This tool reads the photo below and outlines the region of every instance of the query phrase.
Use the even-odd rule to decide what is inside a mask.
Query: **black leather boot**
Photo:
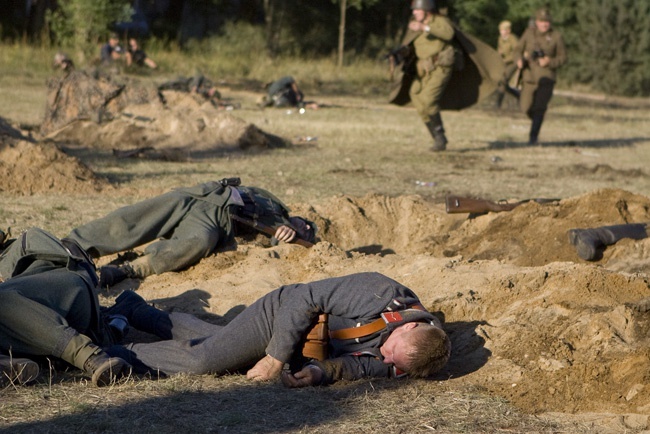
[[[576,249],[579,257],[588,261],[597,260],[601,249],[606,246],[614,244],[621,239],[625,238],[629,238],[637,240],[647,238],[646,224],[625,224],[621,225],[607,226],[597,228],[587,229],[571,229],[568,233],[570,242]]]
[[[529,145],[538,145],[538,140],[539,134],[544,118],[544,113],[540,114],[534,114],[532,117],[532,122],[530,131],[529,136]]]
[[[425,124],[434,140],[434,145],[430,149],[431,151],[436,152],[444,151],[446,149],[446,145],[448,141],[445,135],[441,117],[439,113],[429,118],[429,121]]]

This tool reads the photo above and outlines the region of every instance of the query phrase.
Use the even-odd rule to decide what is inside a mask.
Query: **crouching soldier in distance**
[[[125,316],[136,328],[155,334],[165,340],[152,343],[140,343],[108,348],[109,354],[123,358],[133,365],[136,372],[208,374],[222,374],[239,370],[247,370],[247,378],[256,381],[270,380],[280,377],[287,387],[299,387],[329,384],[339,380],[351,380],[370,377],[398,377],[406,374],[417,377],[427,377],[441,369],[450,357],[451,344],[437,317],[425,310],[412,290],[379,273],[359,273],[307,283],[285,285],[257,300],[225,326],[209,324],[191,315],[178,312],[167,313],[150,306],[133,291],[126,291],[119,296],[110,312]],[[328,355],[321,360],[305,358],[302,348],[309,330],[321,314],[328,314]],[[292,370],[282,372],[286,364],[290,364]]]
[[[60,359],[82,370],[97,387],[111,384],[131,372],[130,366],[122,359],[110,356],[100,348],[117,343],[122,337],[126,323],[123,318],[104,315],[101,311],[97,295],[97,276],[93,262],[74,241],[67,239],[60,240],[39,228],[31,228],[12,242],[5,242],[0,257],[0,343],[0,364],[5,382],[28,382],[38,377],[38,365],[27,358],[46,356]]]
[[[100,286],[111,286],[127,278],[143,279],[149,275],[184,269],[215,252],[217,248],[231,243],[235,236],[247,233],[256,228],[271,228],[275,239],[283,242],[310,245],[315,242],[316,224],[302,218],[289,215],[290,210],[277,198],[269,192],[260,188],[241,186],[239,178],[228,178],[179,189],[119,209],[104,217],[90,222],[71,231],[68,237],[76,242],[94,258],[125,251],[153,241],[137,259],[118,266],[106,266],[100,268]]]

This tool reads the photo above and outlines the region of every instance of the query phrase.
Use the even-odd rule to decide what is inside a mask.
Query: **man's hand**
[[[296,232],[292,229],[285,225],[281,225],[283,226],[278,227],[276,231],[274,236],[278,241],[282,241],[288,243],[292,241],[296,236]]]
[[[411,20],[408,25],[409,29],[413,31],[424,31],[426,25],[423,23],[415,20]]]
[[[254,381],[268,381],[277,378],[281,373],[284,363],[269,355],[268,355],[256,363],[254,367],[247,372],[247,378]]]
[[[283,372],[281,378],[282,382],[286,387],[295,388],[317,385],[321,383],[323,377],[323,373],[321,369],[314,365],[307,365],[300,371],[292,375],[290,372]]]
[[[546,67],[548,66],[550,62],[550,58],[546,56],[545,56],[538,59],[538,63],[540,66],[541,67]]]

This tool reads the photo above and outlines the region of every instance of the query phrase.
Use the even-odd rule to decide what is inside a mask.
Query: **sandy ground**
[[[102,300],[108,303],[125,288],[137,288],[140,294],[160,307],[205,316],[231,316],[267,292],[285,283],[313,280],[363,271],[379,271],[416,290],[427,308],[443,313],[453,344],[453,358],[439,377],[455,383],[476,385],[507,399],[529,413],[576,413],[602,419],[626,416],[637,429],[647,427],[650,410],[650,339],[650,313],[638,312],[637,303],[649,296],[650,240],[622,240],[604,251],[601,260],[589,263],[579,259],[567,236],[568,229],[650,221],[650,198],[620,189],[601,189],[549,204],[525,203],[511,211],[470,217],[466,214],[447,214],[443,206],[414,195],[391,197],[372,193],[359,198],[338,194],[316,204],[291,203],[294,212],[314,220],[320,228],[320,242],[310,249],[292,245],[267,246],[260,242],[240,242],[236,249],[228,249],[206,259],[188,270],[151,277],[142,282],[128,280],[102,294]],[[113,188],[79,161],[47,143],[36,143],[4,124],[0,169],[0,189],[17,195],[51,191],[93,191]]]

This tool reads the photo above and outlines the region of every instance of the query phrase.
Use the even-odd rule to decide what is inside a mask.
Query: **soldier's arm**
[[[566,49],[562,36],[558,34],[557,37],[556,55],[550,59],[548,66],[551,69],[556,69],[560,67],[565,64],[567,60],[567,56]]]
[[[376,318],[402,290],[412,294],[412,292],[398,283],[378,273],[361,273],[353,275],[334,278],[304,284],[288,285],[279,289],[283,294],[281,307],[274,315],[272,329],[273,333],[265,353],[284,362],[288,362],[305,332],[319,313],[327,313],[337,316],[366,322]]]
[[[427,25],[428,25],[429,29],[429,33],[445,41],[450,41],[454,38],[455,31],[452,25],[448,19],[444,17],[437,15],[433,15],[432,18]]]
[[[392,376],[392,365],[386,364],[377,358],[370,356],[365,355],[361,356],[346,356],[320,361],[312,361],[309,365],[314,365],[322,371],[322,376],[319,384],[324,385],[333,383],[340,380],[355,380],[365,378],[388,378]]]

